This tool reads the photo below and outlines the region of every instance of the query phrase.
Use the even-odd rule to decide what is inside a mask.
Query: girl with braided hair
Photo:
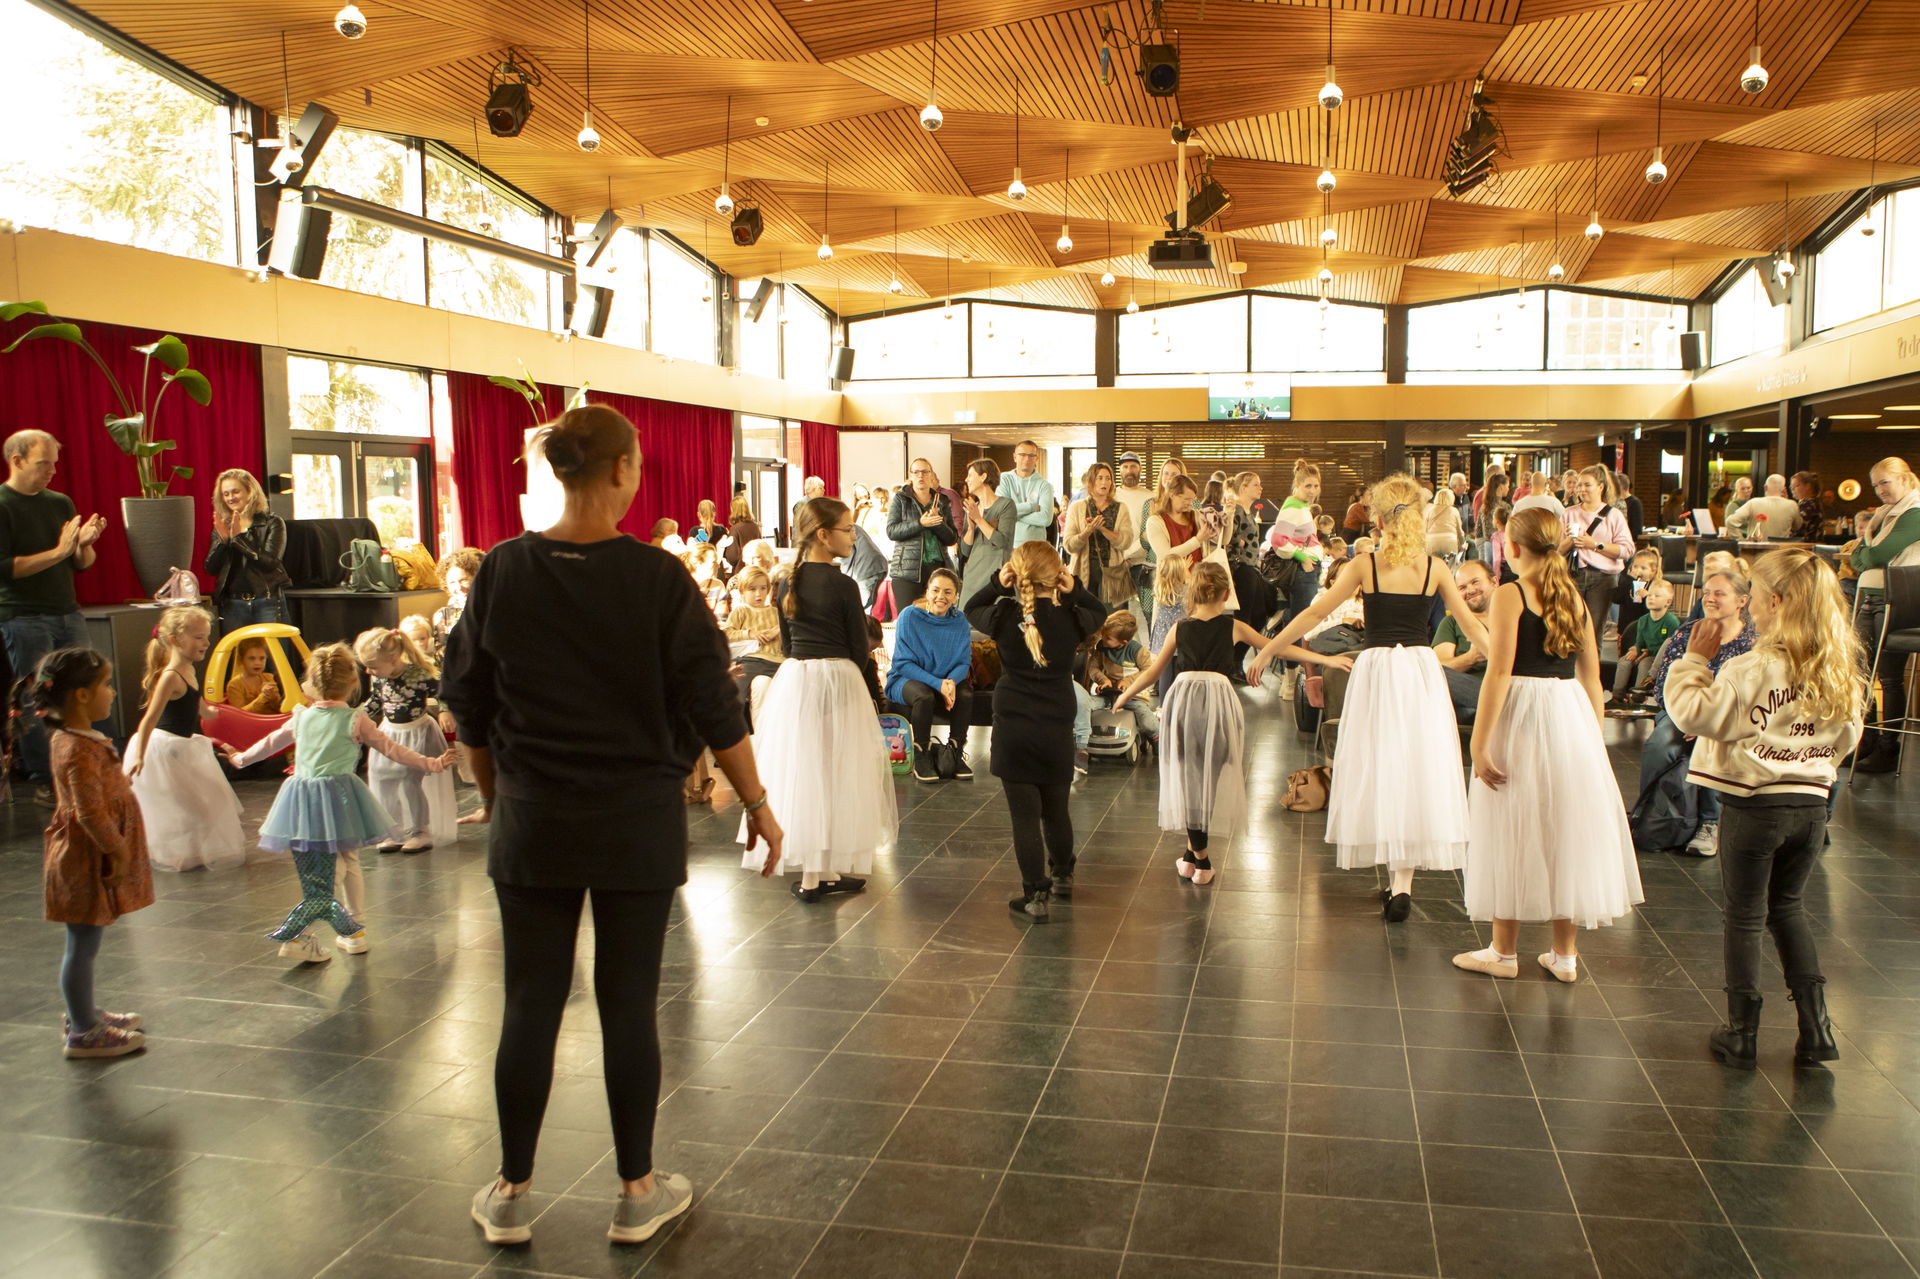
[[[1358,592],[1365,615],[1365,645],[1354,661],[1336,742],[1326,839],[1337,846],[1337,861],[1342,870],[1386,866],[1392,881],[1379,893],[1387,922],[1402,922],[1411,914],[1411,889],[1415,869],[1453,870],[1464,864],[1468,838],[1468,810],[1456,742],[1456,722],[1442,669],[1429,641],[1432,597],[1438,593],[1474,647],[1484,650],[1487,630],[1463,599],[1447,566],[1426,553],[1425,495],[1411,476],[1397,472],[1373,485],[1367,502],[1381,536],[1378,548],[1357,557],[1334,585],[1276,635],[1255,658],[1248,679],[1255,684],[1266,664]]]
[[[966,601],[967,622],[996,642],[1002,663],[1001,677],[995,686],[990,769],[1003,785],[1013,826],[1013,840],[1023,882],[1022,895],[1009,901],[1011,911],[1035,923],[1047,922],[1051,897],[1071,897],[1075,860],[1069,798],[1074,772],[1074,657],[1081,645],[1099,630],[1108,610],[1068,574],[1055,549],[1044,540],[1018,544],[996,578]]]

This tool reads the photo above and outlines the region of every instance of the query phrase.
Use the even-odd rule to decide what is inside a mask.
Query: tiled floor
[[[1720,1004],[1718,873],[1710,861],[1643,859],[1649,902],[1636,920],[1584,938],[1585,977],[1567,988],[1533,968],[1509,984],[1453,971],[1447,957],[1477,943],[1454,881],[1423,875],[1414,920],[1390,929],[1378,919],[1372,876],[1334,871],[1320,816],[1288,815],[1273,803],[1302,741],[1260,695],[1249,697],[1256,822],[1219,857],[1220,880],[1198,890],[1171,873],[1175,845],[1155,833],[1153,772],[1103,765],[1076,792],[1080,894],[1041,929],[1011,919],[1008,822],[993,779],[929,788],[901,782],[902,838],[863,896],[809,908],[737,868],[727,810],[699,822],[693,874],[669,940],[659,1163],[693,1177],[701,1199],[676,1229],[638,1249],[604,1242],[613,1179],[591,999],[575,991],[536,1181],[541,1210],[531,1247],[490,1249],[466,1218],[467,1197],[496,1167],[489,1066],[498,1014],[498,931],[478,836],[418,859],[368,859],[374,950],[312,970],[280,961],[260,935],[292,901],[293,877],[281,862],[161,880],[162,901],[110,931],[102,961],[103,1002],[144,1012],[153,1040],[145,1055],[112,1063],[65,1063],[56,1052],[58,927],[41,922],[36,809],[12,809],[0,874],[0,1275],[458,1278],[473,1275],[1230,1277],[1354,1273],[1468,1276],[1913,1276],[1920,1245],[1920,942],[1920,779],[1867,778],[1845,799],[1812,895],[1844,1057],[1829,1070],[1791,1070],[1792,1005],[1769,991],[1759,1073],[1726,1072],[1703,1049]],[[1615,724],[1616,762],[1631,787],[1643,725]],[[257,817],[272,788],[255,782],[244,793]]]

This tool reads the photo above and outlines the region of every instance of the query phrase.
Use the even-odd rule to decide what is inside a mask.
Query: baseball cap
[[[1117,459],[1117,463],[1133,462],[1138,464],[1142,461],[1136,452],[1129,451],[1121,454]]]

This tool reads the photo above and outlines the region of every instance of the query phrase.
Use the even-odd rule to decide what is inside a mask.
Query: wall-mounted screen
[[[1210,420],[1288,420],[1291,416],[1291,377],[1286,374],[1221,374],[1208,377],[1208,416]]]

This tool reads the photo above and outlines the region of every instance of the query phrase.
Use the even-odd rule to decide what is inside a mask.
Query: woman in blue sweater
[[[969,780],[974,776],[963,752],[972,710],[972,694],[966,682],[971,663],[971,630],[966,618],[956,611],[960,581],[950,569],[933,569],[922,600],[901,612],[897,623],[886,691],[888,700],[906,707],[914,744],[914,777],[929,784],[940,780],[929,751],[934,716],[944,709],[950,713],[950,740],[961,749],[955,778]]]

